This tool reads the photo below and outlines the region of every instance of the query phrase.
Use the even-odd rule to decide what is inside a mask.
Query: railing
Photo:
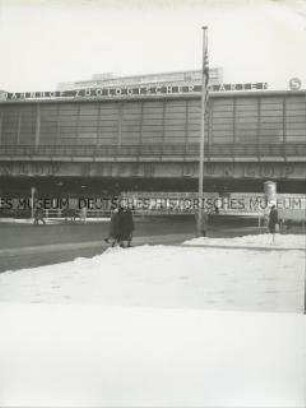
[[[59,158],[91,158],[120,159],[133,159],[152,158],[163,159],[172,158],[176,159],[195,158],[199,156],[199,144],[152,144],[150,145],[102,145],[98,146],[90,145],[41,145],[37,146],[25,145],[4,145],[0,146],[0,157],[15,159],[19,157],[36,158],[42,157]],[[306,143],[288,143],[286,144],[264,144],[260,145],[252,144],[214,144],[205,146],[205,157],[210,158],[252,158],[259,159],[267,157],[289,158],[292,157],[306,157]]]

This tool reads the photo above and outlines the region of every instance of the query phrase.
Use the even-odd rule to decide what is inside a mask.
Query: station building
[[[50,92],[13,93],[3,92],[0,98],[0,181],[2,194],[26,191],[34,184],[43,194],[64,192],[78,195],[88,188],[93,195],[111,189],[119,190],[192,191],[197,190],[201,112],[201,87],[199,71],[191,71],[187,73],[177,73],[144,77],[110,78],[95,78],[90,82],[61,85],[57,91]],[[264,83],[234,84],[223,84],[221,74],[215,76],[215,82],[210,81],[210,94],[205,120],[205,190],[261,191],[264,180],[275,180],[283,192],[305,192],[306,122],[306,91],[273,91]]]

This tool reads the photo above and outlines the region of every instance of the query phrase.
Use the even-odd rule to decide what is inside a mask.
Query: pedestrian
[[[128,207],[124,207],[126,208],[121,208],[119,211],[119,243],[121,247],[131,247],[131,243],[133,236],[133,232],[135,228],[132,212]]]
[[[129,232],[127,243],[127,247],[131,247],[132,246],[131,244],[133,237],[133,233],[135,229],[135,225],[134,223],[133,216],[132,212],[130,208],[127,208],[126,211],[127,222],[128,226]]]
[[[110,221],[108,237],[104,239],[106,243],[111,243],[111,246],[114,247],[119,241],[119,217],[119,213],[117,208],[115,208],[112,212]]]
[[[270,210],[269,216],[268,227],[270,234],[272,234],[272,241],[274,244],[275,240],[275,233],[279,232],[279,220],[278,211],[275,204],[273,203]]]
[[[44,213],[42,208],[37,208],[39,209],[36,209],[34,216],[34,225],[39,225],[40,220],[44,226],[46,223],[44,217]]]
[[[84,207],[80,210],[79,215],[79,217],[81,222],[86,223],[87,213],[87,209],[88,208]]]
[[[196,216],[196,220],[197,226],[198,228],[198,222],[200,222],[200,230],[199,232],[201,237],[205,237],[207,236],[207,232],[209,220],[209,216],[208,212],[204,210],[200,210],[201,212],[201,217],[200,219],[200,214],[198,210],[195,215]]]

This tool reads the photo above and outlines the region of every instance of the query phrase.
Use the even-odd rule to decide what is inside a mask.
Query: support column
[[[144,112],[144,103],[142,100],[140,103],[140,116],[139,133],[139,145],[141,148],[143,137],[143,128]]]
[[[82,104],[78,103],[77,111],[76,126],[76,138],[75,143],[76,145],[80,145],[81,144],[83,147],[83,143],[80,143],[80,122],[81,109],[81,105]],[[82,135],[81,136],[82,138]]]
[[[163,100],[163,104],[162,121],[162,150],[162,155],[164,151],[165,139],[165,132],[166,112],[166,108],[167,100]]]
[[[18,121],[17,136],[17,145],[21,144],[20,143],[20,137],[21,129],[22,117],[22,113],[20,110],[18,113]]]
[[[2,127],[3,117],[3,115],[4,117],[3,112],[0,111],[0,147],[3,143],[2,142]]]
[[[206,152],[207,156],[206,156],[208,161],[210,161],[210,154],[211,138],[211,125],[210,127],[212,111],[211,105],[212,101],[211,99],[208,99],[207,103],[206,112],[206,125],[207,141],[207,145]]]
[[[237,103],[237,99],[235,96],[233,99],[233,129],[232,127],[233,133],[233,142],[235,147],[239,141],[237,139],[237,130],[236,132],[237,125],[236,127],[237,121]]]
[[[123,107],[122,103],[119,102],[118,105],[118,132],[117,145],[120,146],[122,145],[122,119]]]
[[[185,146],[184,153],[185,157],[187,153],[188,141],[188,127],[189,117],[188,113],[189,108],[188,101],[186,98],[185,115]]]
[[[287,159],[286,153],[287,135],[287,108],[286,99],[284,96],[283,101],[283,138],[282,143],[283,141],[282,148],[282,152],[284,161],[288,160]]]
[[[60,103],[57,104],[56,113],[56,129],[55,144],[57,145],[60,141],[60,109]]]
[[[98,111],[97,112],[97,125],[96,130],[97,134],[96,139],[96,147],[100,146],[99,145],[100,131],[100,124],[101,120],[100,122],[101,116],[101,103],[99,102],[97,102]]]
[[[257,127],[256,132],[257,136],[256,140],[257,146],[257,150],[258,160],[260,163],[261,159],[261,119],[261,99],[262,98],[258,97],[257,102]]]
[[[41,104],[37,103],[36,114],[36,122],[35,139],[35,148],[37,149],[39,145],[40,139],[41,121],[40,109],[40,105]]]

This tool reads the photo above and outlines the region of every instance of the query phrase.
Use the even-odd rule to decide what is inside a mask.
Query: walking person
[[[36,209],[34,216],[34,225],[39,225],[39,222],[42,222],[43,226],[44,224],[45,226],[46,222],[44,218],[44,212],[42,208],[37,208],[39,209]]]
[[[271,235],[272,233],[272,241],[270,242],[274,243],[275,241],[275,233],[279,232],[279,220],[278,211],[275,204],[272,204],[269,215],[268,228]]]
[[[133,218],[132,211],[127,207],[119,209],[119,245],[122,247],[131,247],[131,243],[133,235],[133,232],[135,228]]]
[[[127,247],[131,247],[132,246],[131,244],[133,237],[133,232],[135,228],[134,219],[133,221],[133,216],[132,212],[130,208],[127,208],[126,211],[127,222],[128,228],[129,233],[128,234]]]
[[[84,207],[80,210],[79,214],[80,220],[84,223],[86,223],[87,213],[87,209],[88,208]]]
[[[119,229],[119,212],[117,208],[115,208],[112,212],[110,221],[108,237],[104,239],[105,242],[110,243],[113,248],[119,241],[119,234],[120,236]]]

